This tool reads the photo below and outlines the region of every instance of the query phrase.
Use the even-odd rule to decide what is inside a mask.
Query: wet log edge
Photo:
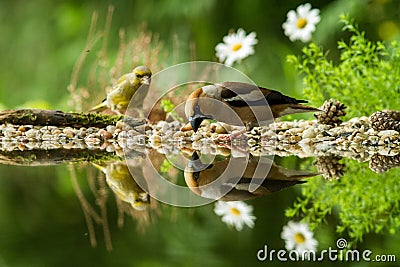
[[[133,127],[145,124],[147,122],[143,119],[133,118],[120,115],[111,115],[105,114],[87,113],[65,112],[58,110],[27,109],[19,109],[17,110],[6,110],[0,112],[0,124],[10,123],[16,125],[28,125],[51,126],[58,126],[79,128],[82,127],[97,127],[102,128],[110,125],[114,125],[119,121],[123,121]]]
[[[103,150],[99,149],[55,149],[53,150],[26,150],[22,151],[18,150],[10,151],[0,151],[0,164],[10,165],[31,166],[40,166],[57,165],[67,163],[92,162],[96,163],[114,160],[123,160],[144,157],[144,153],[132,150],[124,154],[124,158],[112,153],[107,153]]]

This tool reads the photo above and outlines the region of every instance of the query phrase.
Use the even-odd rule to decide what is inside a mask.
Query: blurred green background
[[[232,65],[247,74],[258,84],[282,90],[294,96],[301,96],[301,80],[292,66],[286,64],[286,55],[299,54],[304,44],[300,42],[293,43],[283,34],[282,25],[289,10],[294,9],[305,1],[256,0],[250,1],[207,0],[199,1],[155,1],[52,1],[46,0],[20,1],[0,1],[0,69],[0,105],[2,109],[29,107],[71,110],[73,106],[67,104],[71,97],[67,89],[74,65],[84,48],[93,11],[97,11],[99,15],[98,27],[103,27],[109,5],[114,5],[114,10],[108,44],[109,70],[117,56],[119,42],[118,31],[124,27],[128,40],[139,35],[141,25],[146,24],[147,30],[159,35],[159,39],[163,45],[156,69],[160,70],[173,64],[194,60],[205,60],[216,61],[214,48],[231,29],[243,28],[247,32],[256,31],[258,41],[254,55],[244,60],[244,64]],[[204,266],[249,266],[257,263],[256,254],[265,244],[274,249],[283,248],[284,244],[280,237],[282,226],[288,223],[284,216],[284,209],[292,205],[299,188],[289,189],[271,196],[250,201],[255,207],[256,227],[238,232],[227,228],[213,212],[213,205],[191,210],[161,206],[159,214],[153,214],[152,222],[142,234],[137,231],[135,221],[127,217],[124,228],[118,228],[115,204],[111,196],[108,206],[110,231],[114,249],[110,252],[106,251],[101,227],[95,227],[99,244],[95,249],[90,246],[86,223],[79,202],[72,187],[67,166],[26,168],[1,165],[0,172],[0,266]],[[332,59],[337,60],[337,40],[347,38],[341,31],[338,14],[350,13],[371,40],[387,40],[398,39],[400,23],[400,0],[340,0],[336,1],[316,0],[310,2],[313,7],[321,9],[321,21],[318,25],[313,40],[329,51]],[[389,253],[399,253],[399,237],[368,235],[360,248]],[[325,227],[321,227],[315,235],[322,248],[335,245],[336,239],[334,228],[336,217],[332,216]],[[78,179],[90,200],[90,191],[86,186],[86,171],[80,171]],[[100,48],[98,44],[88,54],[88,61],[93,61]],[[297,160],[286,160],[285,164],[293,168]],[[351,266],[367,266],[367,263],[352,263]],[[85,85],[84,74],[79,81]],[[104,88],[96,88],[97,92],[103,92]],[[88,72],[86,65],[83,74]]]
[[[84,48],[92,14],[96,10],[99,14],[98,28],[103,27],[109,4],[115,7],[110,33],[108,50],[111,62],[116,55],[119,41],[118,32],[121,28],[126,29],[127,39],[137,37],[140,25],[147,24],[147,29],[158,34],[164,50],[168,52],[162,67],[191,60],[216,60],[214,47],[230,29],[244,28],[247,32],[256,31],[258,42],[255,48],[256,54],[246,59],[247,73],[255,82],[276,88],[290,90],[295,88],[297,77],[291,67],[285,63],[287,54],[298,54],[304,44],[300,42],[293,43],[283,34],[282,25],[289,10],[294,9],[304,1],[250,1],[245,4],[240,1],[217,1],[213,0],[195,1],[128,1],[64,1],[60,3],[50,1],[41,0],[27,3],[0,1],[1,32],[0,45],[1,50],[0,103],[7,108],[26,106],[45,105],[51,108],[66,108],[68,93],[66,89],[69,83],[74,64]],[[314,40],[328,49],[334,58],[337,53],[336,45],[337,39],[344,38],[338,16],[345,12],[350,13],[367,33],[369,40],[397,38],[398,34],[400,8],[398,1],[382,0],[331,1],[311,1],[313,7],[321,9],[322,18],[314,35]],[[94,49],[88,54],[93,57],[98,50]],[[177,51],[172,51],[176,48],[175,39],[179,42]],[[241,65],[233,65],[241,69]]]

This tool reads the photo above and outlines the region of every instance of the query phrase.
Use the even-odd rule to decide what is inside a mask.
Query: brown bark
[[[17,125],[32,125],[55,126],[68,126],[76,128],[83,127],[97,127],[101,128],[110,125],[114,125],[118,121],[124,121],[134,127],[145,123],[145,119],[140,119],[125,117],[121,115],[110,115],[90,113],[67,113],[57,110],[24,109],[17,110],[6,110],[0,112],[0,124],[9,123]]]

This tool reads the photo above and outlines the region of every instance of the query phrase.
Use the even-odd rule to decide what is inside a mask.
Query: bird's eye
[[[200,108],[198,104],[196,103],[195,107],[194,105],[194,110],[196,113],[200,112]]]
[[[143,78],[145,76],[142,72],[142,74],[136,73],[136,76],[139,78]]]

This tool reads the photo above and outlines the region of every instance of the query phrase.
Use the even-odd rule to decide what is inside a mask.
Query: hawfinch
[[[203,197],[216,200],[231,201],[246,200],[280,191],[281,189],[299,184],[304,183],[303,178],[311,177],[319,174],[314,172],[295,170],[290,170],[277,165],[270,159],[263,157],[252,157],[229,158],[209,164],[204,164],[199,158],[198,154],[194,152],[184,171],[184,176],[187,186],[196,194]]]
[[[103,110],[108,108],[115,112],[121,114],[125,112],[132,98],[134,97],[132,107],[137,108],[137,109],[143,106],[143,102],[145,97],[146,97],[152,73],[147,67],[143,66],[138,66],[132,70],[132,72],[123,75],[117,80],[116,84],[112,86],[110,92],[107,93],[107,97],[103,101],[103,102],[89,110],[89,112],[99,112]],[[148,87],[141,89],[135,96],[135,94],[142,85]]]
[[[304,100],[300,100],[284,95],[279,92],[254,85],[240,82],[224,82],[220,84],[207,85],[199,88],[190,94],[185,104],[185,113],[195,133],[204,119],[214,119],[218,121],[233,125],[245,125],[247,130],[253,127],[271,123],[273,119],[284,115],[304,112],[321,111],[318,109],[300,104],[308,102]]]

